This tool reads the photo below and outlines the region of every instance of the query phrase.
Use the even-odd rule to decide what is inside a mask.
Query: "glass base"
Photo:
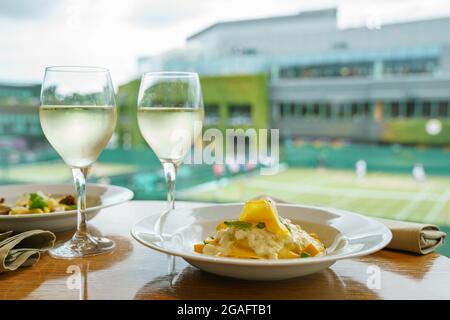
[[[49,255],[54,258],[63,259],[73,259],[80,258],[97,255],[110,252],[115,248],[115,244],[112,240],[102,237],[96,237],[88,235],[87,237],[78,238],[74,236],[72,239],[53,248],[48,251]]]

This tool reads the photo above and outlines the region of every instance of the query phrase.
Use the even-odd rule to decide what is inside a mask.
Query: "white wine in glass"
[[[200,82],[197,74],[189,72],[152,72],[144,74],[141,81],[138,99],[138,122],[141,133],[163,165],[164,173],[168,189],[167,197],[168,203],[168,210],[162,213],[156,227],[155,232],[162,236],[162,225],[163,217],[170,213],[175,207],[175,201],[174,194],[177,169],[192,146],[201,135],[204,116],[203,103]]]
[[[153,150],[161,162],[173,162],[179,164],[183,159],[193,144],[198,138],[201,133],[201,128],[203,124],[203,108],[179,108],[175,107],[159,108],[150,108],[140,108],[138,112],[138,121],[141,133],[146,141]]]
[[[49,142],[64,161],[72,170],[77,196],[77,229],[74,235],[70,240],[51,249],[49,253],[52,257],[68,259],[90,256],[112,251],[116,244],[112,240],[102,237],[94,237],[88,233],[85,213],[86,205],[86,174],[90,165],[94,163],[112,136],[116,123],[117,118],[115,105],[114,92],[108,69],[93,67],[48,67],[46,69],[41,91],[40,121],[44,133]]]
[[[46,137],[51,144],[69,166],[81,168],[86,167],[95,162],[99,155],[106,145],[115,129],[116,117],[116,109],[112,106],[55,106],[43,105],[40,109],[40,120]]]

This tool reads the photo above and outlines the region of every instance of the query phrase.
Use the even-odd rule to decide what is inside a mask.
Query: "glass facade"
[[[416,99],[418,100],[400,101],[387,101],[384,103],[385,107],[385,116],[391,118],[446,118],[450,117],[450,112],[449,107],[450,101],[444,100],[424,100]]]
[[[36,105],[39,103],[40,85],[19,86],[9,85],[0,85],[0,106],[17,105]]]
[[[281,102],[276,105],[277,111],[273,114],[278,114],[281,119],[298,118],[302,118],[311,119],[315,118],[322,119],[352,119],[373,117],[372,112],[375,101],[351,101],[343,103],[333,103],[329,101],[322,101],[320,102],[309,102],[305,103],[291,102]],[[444,100],[418,100],[396,101],[381,101],[384,108],[384,118],[450,118],[450,101]]]
[[[277,105],[278,113],[282,119],[294,118],[319,119],[328,119],[349,118],[366,117],[370,115],[370,107],[371,103],[366,101],[361,101],[345,103],[336,103],[334,104],[328,101],[324,101],[320,102],[300,103],[280,103]]]
[[[360,62],[356,63],[338,63],[317,65],[299,66],[294,66],[284,67],[280,68],[280,78],[315,78],[338,77],[365,77],[369,76],[373,74],[373,62]]]
[[[284,79],[309,78],[350,77],[372,77],[382,75],[396,75],[419,74],[429,74],[435,72],[439,66],[439,59],[436,57],[416,57],[412,58],[404,58],[386,59],[376,58],[371,61],[336,63],[310,64],[306,65],[296,65],[284,66],[279,68],[279,78]]]
[[[414,59],[392,60],[388,60],[383,63],[383,73],[386,74],[394,74],[392,75],[401,74],[429,73],[434,72],[438,67],[438,63],[439,65],[438,59],[434,58],[424,58],[422,59]]]

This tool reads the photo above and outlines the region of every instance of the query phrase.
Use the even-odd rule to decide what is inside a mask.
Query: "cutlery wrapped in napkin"
[[[35,264],[39,259],[41,253],[53,247],[56,239],[55,235],[51,231],[35,230],[31,230],[19,234],[13,235],[12,230],[4,233],[0,233],[0,272],[13,271],[20,267],[31,266]]]
[[[388,219],[374,218],[376,220],[382,223],[389,228],[393,236],[391,241],[387,246],[388,249],[397,250],[421,254],[427,254],[432,252],[437,248],[443,245],[447,234],[440,230],[438,226],[430,224],[417,223],[393,220]],[[276,202],[283,203],[287,203],[286,201],[271,197]],[[256,198],[267,197],[265,195]]]
[[[438,226],[430,224],[417,223],[377,218],[376,219],[388,227],[391,231],[393,235],[392,241],[388,244],[387,248],[392,249],[413,252],[419,254],[426,254],[430,253],[443,244],[447,233],[440,231]]]

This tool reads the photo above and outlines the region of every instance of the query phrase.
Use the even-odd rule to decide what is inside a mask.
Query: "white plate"
[[[49,230],[54,232],[66,230],[76,227],[77,219],[75,210],[49,213],[41,214],[7,215],[0,215],[0,231],[8,231],[21,232],[29,230],[38,229]],[[95,184],[87,184],[87,204],[86,215],[88,220],[93,218],[99,213],[101,209],[122,203],[132,199],[134,194],[131,190],[121,187],[109,185]],[[0,198],[5,198],[5,204],[10,205],[16,201],[22,194],[40,191],[55,195],[72,195],[76,197],[75,188],[73,184],[50,184],[46,185],[38,184],[29,184],[25,185],[16,185],[0,186]]]
[[[371,254],[383,248],[390,242],[392,235],[389,229],[382,224],[374,220],[358,214],[336,209],[284,204],[277,205],[280,216],[286,217],[299,224],[308,232],[316,232],[322,240],[327,248],[327,256],[284,260],[258,260],[208,256],[194,252],[192,247],[196,243],[202,243],[207,236],[214,235],[216,225],[222,220],[236,219],[240,214],[243,204],[228,204],[226,205],[212,205],[191,209],[178,209],[170,213],[164,224],[164,242],[157,238],[153,232],[158,216],[152,215],[140,221],[133,227],[131,234],[137,241],[146,246],[165,253],[181,257],[192,265],[210,273],[231,277],[250,280],[276,280],[285,279],[307,275],[320,271],[332,265],[338,260]]]

